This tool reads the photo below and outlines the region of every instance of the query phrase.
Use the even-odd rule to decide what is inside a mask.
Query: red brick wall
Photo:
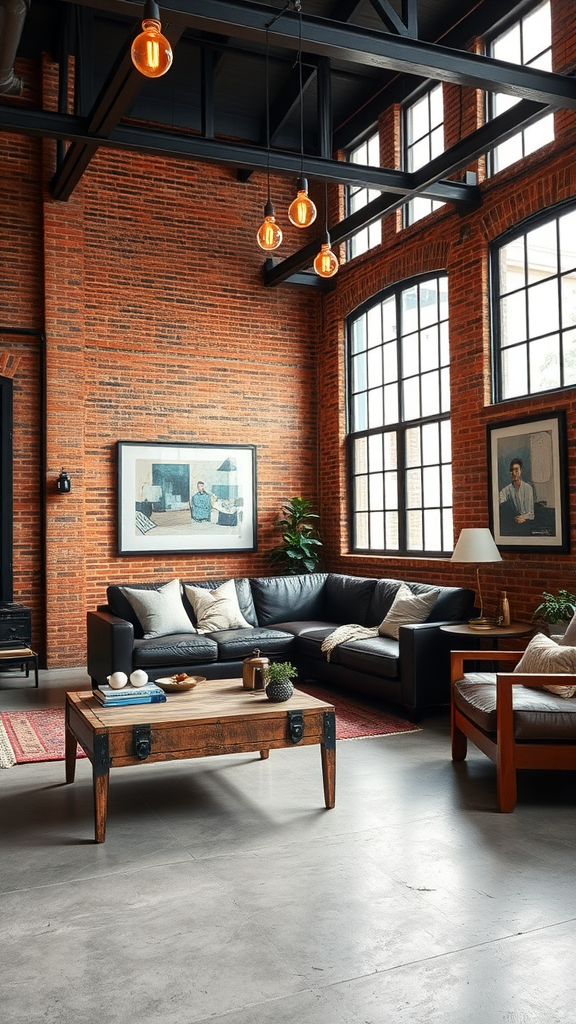
[[[266,195],[261,175],[239,185],[231,171],[175,160],[155,159],[100,150],[68,203],[52,202],[47,187],[55,165],[55,145],[1,134],[0,166],[6,194],[0,208],[0,326],[46,331],[46,584],[42,578],[40,342],[37,336],[0,333],[0,374],[13,377],[15,392],[15,598],[33,607],[34,640],[50,667],[82,664],[85,659],[85,612],[104,600],[107,582],[269,572],[266,554],[278,538],[272,527],[283,499],[299,493],[319,501],[326,565],[333,570],[474,585],[473,570],[446,560],[384,558],[349,555],[345,449],[345,365],[344,320],[348,313],[382,288],[420,272],[447,270],[450,285],[455,526],[488,524],[486,424],[528,413],[567,410],[570,495],[575,495],[575,389],[492,407],[489,392],[488,243],[508,226],[576,192],[574,114],[557,114],[558,142],[483,184],[483,207],[460,216],[449,206],[405,231],[394,213],[385,219],[381,247],[341,268],[336,291],[322,298],[307,289],[263,287],[261,276],[262,256],[254,241]],[[116,440],[258,444],[258,553],[119,557],[116,552]],[[487,566],[483,574],[487,605],[506,585],[514,616],[529,616],[543,587],[574,586],[574,556],[504,554],[505,566]],[[576,59],[574,32],[567,32],[568,0],[558,0],[555,32],[562,40],[563,69]],[[475,92],[464,90],[462,124],[471,131],[480,111]],[[274,198],[285,229],[291,183],[274,181]],[[388,134],[382,150],[397,152],[399,136],[392,113],[383,118]],[[37,105],[38,71],[23,66],[29,88],[21,102]],[[73,478],[71,495],[57,495],[54,483],[63,465]],[[291,228],[279,255],[291,253],[302,241]],[[452,109],[459,91],[450,89],[450,135],[461,122]],[[54,68],[47,67],[44,82],[54,100]]]

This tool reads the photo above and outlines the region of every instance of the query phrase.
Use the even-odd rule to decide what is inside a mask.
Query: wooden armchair
[[[517,799],[516,771],[521,768],[542,769],[576,769],[576,698],[566,699],[544,690],[531,688],[543,684],[576,684],[576,675],[528,675],[511,672],[522,656],[522,652],[468,651],[454,651],[451,655],[451,716],[452,760],[461,761],[466,759],[468,738],[495,763],[497,771],[497,805],[500,812],[513,812]],[[504,663],[511,671],[488,674],[473,672],[466,675],[464,666],[466,661]]]

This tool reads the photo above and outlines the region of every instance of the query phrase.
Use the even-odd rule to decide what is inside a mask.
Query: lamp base
[[[484,617],[480,617],[475,619],[469,620],[468,624],[470,628],[475,629],[482,630],[486,630],[491,629],[495,627],[495,619],[491,618]]]

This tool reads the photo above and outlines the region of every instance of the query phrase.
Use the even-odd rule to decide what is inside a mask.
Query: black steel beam
[[[265,171],[269,165],[271,172],[286,176],[299,176],[301,172],[308,178],[340,185],[349,184],[371,188],[407,197],[413,193],[413,175],[404,171],[366,166],[305,155],[302,162],[300,154],[275,151],[195,136],[165,132],[141,126],[121,124],[109,136],[95,138],[87,131],[85,119],[69,115],[0,105],[0,130],[40,137],[72,139],[80,144],[95,145],[122,150],[161,154],[165,156],[180,157],[238,168]],[[457,203],[474,204],[479,200],[479,194],[476,188],[458,181],[444,180],[423,189],[423,193],[429,198]]]
[[[462,140],[413,175],[414,190],[412,196],[397,198],[389,194],[383,194],[330,229],[332,244],[342,244],[363,228],[403,205],[414,196],[424,194],[422,189],[432,186],[435,180],[458,171],[465,167],[476,158],[539,118],[549,110],[529,101],[522,101]],[[265,285],[273,286],[287,281],[310,265],[319,250],[322,239],[319,237],[265,273]]]
[[[127,45],[119,55],[91,110],[86,119],[86,134],[92,137],[91,141],[73,140],[57,170],[51,182],[51,190],[53,198],[59,200],[67,200],[86,169],[99,146],[99,140],[93,137],[106,138],[121,119],[140,91],[145,81],[144,77],[134,67],[130,53],[130,45]],[[166,36],[173,47],[177,45],[183,29],[174,27],[166,32]],[[139,22],[134,31],[139,30]]]
[[[400,35],[407,35],[407,27],[398,15],[388,0],[370,0],[370,3],[389,30]]]
[[[298,15],[287,10],[275,23],[269,35],[274,44],[297,50],[301,38],[302,50],[335,60],[376,68],[380,68],[489,91],[495,91],[561,108],[576,110],[576,82],[574,78],[502,61],[474,53],[453,50],[448,47],[322,19],[302,16],[301,27]],[[271,16],[278,13],[278,9],[234,0],[162,0],[163,19],[170,25],[173,21],[182,27],[262,42]],[[126,0],[98,0],[99,9],[138,14],[142,5]],[[85,6],[93,6],[95,0],[74,0]]]
[[[404,103],[416,89],[420,87],[426,78],[396,74],[383,77],[382,84],[360,110],[334,129],[334,147],[336,151],[349,149],[359,144],[374,127],[383,111],[392,105]],[[458,50],[463,50],[471,39],[484,36],[503,15],[509,16],[511,10],[517,8],[517,0],[484,0],[462,16],[458,23],[444,32],[436,41],[445,46]]]

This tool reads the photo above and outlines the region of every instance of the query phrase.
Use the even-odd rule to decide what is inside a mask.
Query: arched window
[[[576,205],[572,202],[556,208],[554,215],[548,210],[498,239],[492,246],[494,399],[500,401],[576,385]]]
[[[351,546],[354,551],[437,554],[450,552],[453,547],[448,316],[448,279],[444,273],[402,282],[381,294],[348,317],[348,405],[351,512]]]

